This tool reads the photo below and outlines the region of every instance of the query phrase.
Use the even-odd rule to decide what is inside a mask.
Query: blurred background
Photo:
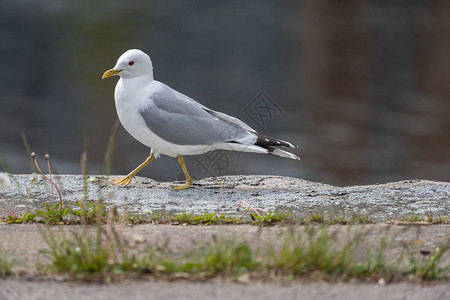
[[[0,2],[0,91],[0,171],[8,167],[15,173],[29,173],[31,169],[21,134],[26,135],[31,151],[35,151],[40,159],[48,152],[58,173],[80,173],[80,156],[87,140],[90,174],[101,174],[105,172],[104,155],[116,118],[113,96],[117,77],[101,80],[103,72],[113,67],[118,57],[127,49],[138,48],[149,54],[154,64],[155,78],[213,109],[238,117],[262,133],[287,140],[300,146],[293,151],[303,159],[296,161],[273,156],[227,152],[216,152],[196,157],[185,157],[188,168],[194,178],[232,174],[279,174],[338,185],[364,184],[416,178],[450,181],[450,0],[387,0],[219,1],[200,0],[192,1],[72,1],[54,0],[42,1],[16,0]],[[123,128],[119,127],[111,170],[112,174],[126,174],[146,158],[150,151],[131,137]],[[176,158],[162,157],[139,174],[163,181],[184,179]]]

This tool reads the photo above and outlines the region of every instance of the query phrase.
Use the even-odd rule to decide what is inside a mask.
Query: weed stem
[[[223,191],[223,189],[224,181],[221,182],[221,187],[219,196],[217,205],[216,210],[216,214],[218,214],[219,210],[219,206],[220,204]]]
[[[45,155],[45,159],[46,159],[49,172],[49,176],[51,185],[52,195],[52,210],[54,207],[54,190],[52,176],[51,168],[50,163],[50,157],[48,153],[46,154]]]
[[[38,162],[35,152],[31,153],[31,156],[36,166],[36,167],[40,173],[44,178],[45,179],[51,183],[52,187],[54,186],[58,193],[60,201],[60,211],[64,210],[63,209],[63,203],[62,196],[59,189],[56,184],[43,173],[38,163]],[[49,161],[49,157],[48,155],[48,159]],[[46,158],[47,160],[47,157]]]
[[[0,211],[4,211],[5,212],[9,215],[13,216],[14,218],[18,219],[20,218],[11,208],[3,198],[2,196],[1,198],[2,200],[8,208],[8,210],[1,208],[0,207]]]

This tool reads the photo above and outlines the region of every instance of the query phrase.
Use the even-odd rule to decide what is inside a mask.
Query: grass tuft
[[[8,256],[2,244],[0,242],[0,278],[3,277],[11,275],[13,272],[12,265],[12,261]]]
[[[206,212],[202,214],[196,214],[184,212],[173,214],[174,215],[169,215],[169,220],[173,223],[177,223],[183,225],[201,225],[224,224],[240,224],[244,222],[236,217],[231,217],[227,216],[223,213],[224,214],[212,213]]]
[[[252,250],[248,242],[244,242],[221,240],[213,245],[202,255],[197,258],[197,264],[210,275],[234,276],[238,276],[244,273],[258,268],[258,264],[255,260],[255,254]]]
[[[431,212],[424,215],[419,215],[415,213],[412,214],[412,215],[405,217],[404,216],[401,220],[404,222],[413,223],[418,223],[439,224],[448,224],[449,222],[449,217],[447,216],[440,216],[434,217]]]
[[[446,265],[442,265],[441,263],[444,259],[445,255],[448,262],[448,258],[450,250],[450,237],[442,242],[429,254],[425,255],[418,253],[417,249],[407,245],[405,245],[406,257],[404,262],[405,274],[408,274],[420,279],[424,280],[443,279],[449,279],[450,275],[450,262]]]
[[[312,212],[310,216],[309,221],[315,223],[325,223],[325,215],[323,213],[317,212]]]
[[[81,279],[96,275],[117,274],[122,273],[130,269],[129,266],[132,261],[132,257],[127,257],[123,249],[123,242],[119,239],[117,235],[106,235],[101,232],[97,232],[97,235],[93,237],[85,232],[73,232],[70,238],[66,237],[61,231],[62,238],[58,238],[51,230],[45,230],[41,232],[44,241],[48,244],[50,250],[45,254],[52,260],[52,269],[59,272],[66,272],[73,275],[76,279]]]
[[[252,222],[251,224],[256,225],[261,225],[265,226],[269,225],[282,224],[280,223],[287,224],[292,223],[294,222],[293,218],[293,214],[285,211],[269,211],[268,213],[264,212],[260,214],[252,213],[250,215]]]
[[[273,250],[272,255],[273,267],[277,273],[286,276],[295,277],[308,274],[312,272],[321,272],[328,275],[335,274],[346,275],[350,274],[355,262],[353,257],[355,249],[360,243],[360,236],[356,235],[348,238],[344,246],[340,248],[337,245],[337,231],[330,232],[328,227],[321,227],[309,226],[303,231],[291,231],[287,233],[279,250]]]

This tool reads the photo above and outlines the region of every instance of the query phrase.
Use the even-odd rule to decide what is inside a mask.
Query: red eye
[[[134,61],[131,61],[127,64],[131,66],[134,65]]]

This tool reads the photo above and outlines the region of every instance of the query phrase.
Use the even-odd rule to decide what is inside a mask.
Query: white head
[[[104,73],[102,79],[117,75],[123,78],[133,78],[143,76],[150,77],[153,81],[153,68],[152,63],[149,56],[140,50],[136,49],[130,49],[121,55],[118,60],[114,68],[109,70]]]

